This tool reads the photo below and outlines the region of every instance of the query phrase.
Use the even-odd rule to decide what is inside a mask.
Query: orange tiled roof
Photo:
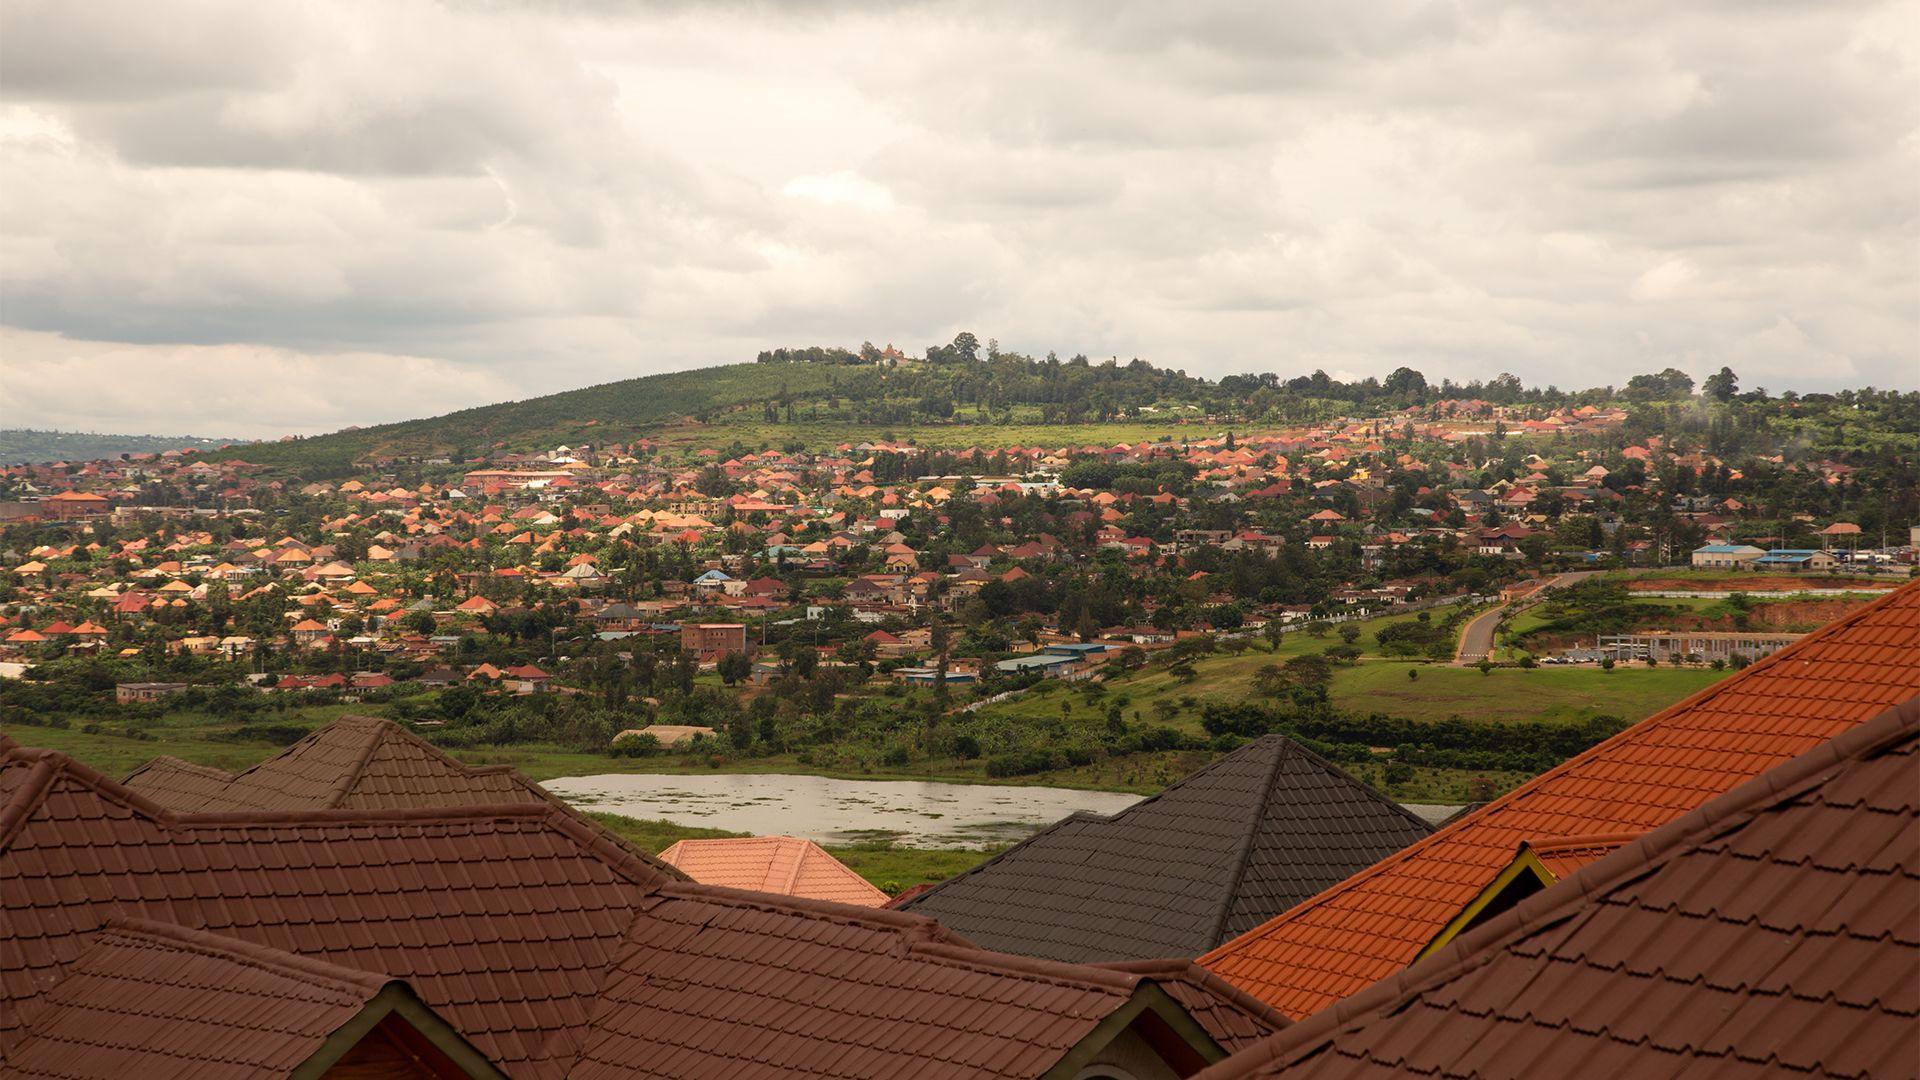
[[[1520,843],[1598,834],[1643,834],[1904,701],[1920,696],[1920,582],[1900,588],[1731,677],[1641,722],[1453,824],[1200,958],[1200,964],[1295,1018],[1307,1016],[1407,966],[1460,909],[1512,860]]]
[[[787,836],[680,840],[658,855],[660,860],[681,870],[694,880],[706,884],[872,907],[885,906],[890,897],[809,840]]]

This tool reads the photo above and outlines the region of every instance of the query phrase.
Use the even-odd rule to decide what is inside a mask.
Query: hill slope
[[[59,461],[84,461],[115,457],[123,454],[158,453],[178,449],[214,450],[233,441],[186,436],[129,435],[23,429],[0,429],[0,463],[35,463]]]
[[[434,417],[342,431],[326,435],[246,446],[233,451],[231,457],[260,464],[283,465],[311,472],[345,469],[358,459],[373,456],[474,456],[500,443],[513,449],[572,442],[601,443],[633,439],[672,421],[772,400],[784,394],[813,394],[825,389],[835,369],[827,366],[742,364],[661,374],[603,384],[540,397],[473,408]]]

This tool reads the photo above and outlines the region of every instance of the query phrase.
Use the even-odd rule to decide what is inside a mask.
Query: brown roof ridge
[[[389,984],[404,981],[387,975],[350,968],[279,949],[178,924],[127,916],[113,916],[103,923],[101,935],[117,933],[127,936],[161,940],[174,947],[230,960],[308,981],[326,981],[357,992],[376,993]]]
[[[156,767],[193,773],[208,778],[230,783],[237,775],[211,766],[200,765],[171,755],[161,755],[153,758],[135,768],[124,777],[121,782],[130,784],[134,777]]]
[[[1545,783],[1584,766],[1600,754],[1617,754],[1620,746],[1644,737],[1651,730],[1746,678],[1794,659],[1814,644],[1843,631],[1912,589],[1920,589],[1920,582],[1892,590],[1780,650],[1650,716],[1466,814],[1459,815],[1429,835],[1292,907],[1217,948],[1214,953],[1237,943],[1258,939],[1272,927],[1286,923],[1295,913],[1312,908],[1329,895],[1391,871],[1451,837],[1455,832],[1527,797]]]
[[[931,918],[887,908],[867,907],[805,897],[726,887],[685,880],[661,885],[655,891],[658,896],[685,898],[772,911],[784,911],[838,919],[849,924],[867,924],[876,928],[914,932],[931,940],[957,943],[967,949],[978,950],[978,947]]]
[[[1731,821],[1793,796],[1821,781],[1828,770],[1920,731],[1920,697],[1915,697],[1716,797],[1693,810],[1646,833],[1462,935],[1427,957],[1301,1020],[1266,1041],[1200,1073],[1194,1080],[1222,1080],[1251,1073],[1253,1067],[1280,1060],[1296,1050],[1316,1046],[1327,1035],[1429,988],[1493,961],[1498,945],[1560,919],[1597,894],[1682,849],[1688,839],[1724,829]]]
[[[368,762],[384,740],[398,726],[389,721],[357,714],[343,716],[315,732],[330,730],[345,720],[364,721],[367,737],[352,768],[342,771],[330,791],[325,804],[331,808],[337,808],[357,786]]]
[[[175,819],[174,813],[110,777],[63,752],[49,749],[22,747],[16,744],[0,753],[0,760],[27,763],[31,771],[29,777],[0,810],[0,850],[6,850],[14,832],[60,776],[66,775],[141,814],[158,819]]]
[[[314,809],[284,811],[229,811],[210,813],[182,813],[160,805],[64,752],[49,749],[17,748],[0,755],[0,760],[32,761],[34,773],[0,810],[0,852],[6,849],[13,833],[59,775],[66,775],[146,817],[174,828],[218,828],[254,826],[485,821],[506,818],[545,819],[547,823],[645,888],[655,888],[663,877],[670,881],[686,880],[683,872],[647,856],[550,795],[538,803],[502,803],[418,808]]]
[[[1109,965],[1094,965],[1052,960],[990,950],[968,942],[931,941],[913,943],[908,947],[913,955],[972,969],[1010,975],[1055,984],[1070,984],[1092,989],[1104,989],[1122,992],[1130,991],[1143,981],[1150,981],[1156,974],[1127,970]]]
[[[1087,965],[1131,973],[1155,980],[1178,979],[1192,982],[1217,996],[1263,1020],[1278,1030],[1287,1028],[1295,1022],[1268,1003],[1187,958],[1167,958],[1151,960],[1105,962]]]

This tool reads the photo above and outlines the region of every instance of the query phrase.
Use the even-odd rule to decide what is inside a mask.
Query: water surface
[[[865,781],[782,774],[605,774],[547,780],[544,787],[579,808],[747,833],[794,835],[833,845],[880,839],[922,848],[982,847],[1021,840],[1040,827],[1082,810],[1110,815],[1138,801],[1139,795],[1030,786],[960,784],[922,781]]]

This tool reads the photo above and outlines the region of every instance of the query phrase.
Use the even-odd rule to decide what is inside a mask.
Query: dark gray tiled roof
[[[1422,820],[1345,775],[1337,767],[1281,736],[1266,736],[1241,748],[1152,797],[1112,817],[1075,814],[976,868],[915,897],[901,907],[937,918],[969,939],[991,948],[1054,960],[1089,962],[1199,955],[1430,833]]]

